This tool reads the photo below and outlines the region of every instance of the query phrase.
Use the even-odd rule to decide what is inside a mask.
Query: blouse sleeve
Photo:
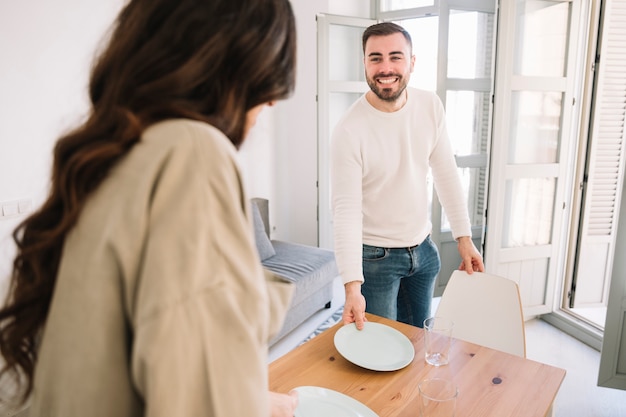
[[[145,401],[145,417],[193,416],[231,417],[236,416],[265,416],[269,415],[267,369],[267,341],[269,337],[270,315],[268,289],[254,244],[246,201],[232,147],[226,138],[217,134],[211,135],[188,126],[177,139],[177,145],[163,166],[161,175],[155,184],[153,198],[147,210],[149,229],[132,314],[134,330],[132,352],[132,377],[136,387]],[[289,295],[289,289],[283,284],[282,295]]]

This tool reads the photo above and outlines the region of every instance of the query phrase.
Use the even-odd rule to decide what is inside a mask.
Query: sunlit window
[[[556,181],[554,178],[524,178],[526,179],[510,180],[506,182],[506,205],[510,210],[505,211],[502,247],[508,248],[513,247],[544,245],[549,244],[552,230]]]
[[[436,41],[438,34],[438,24],[439,20],[437,16],[431,16],[412,19],[408,19],[396,22],[404,27],[411,35],[413,46],[413,55],[416,57],[414,69],[409,85],[416,88],[432,91],[435,91],[437,86],[437,69],[438,45]]]
[[[402,10],[412,8],[431,6],[435,4],[433,0],[382,0],[380,3],[380,7],[382,12],[396,10]]]
[[[485,166],[477,166],[465,167],[460,164],[459,172],[468,203],[468,209],[472,225],[480,227],[483,223],[485,201],[486,169],[486,156],[489,130],[490,110],[490,92],[463,90],[448,90],[445,97],[446,115],[449,135],[455,154],[459,156],[478,155],[477,161],[482,162]],[[494,19],[493,14],[477,12],[451,11],[449,22],[447,69],[448,78],[472,79],[483,78],[490,78],[492,62],[492,51]],[[410,33],[413,41],[413,52],[416,57],[415,67],[409,85],[413,87],[432,91],[436,91],[438,78],[438,55],[441,49],[434,40],[438,39],[439,23],[439,16],[425,16],[397,21]],[[449,222],[443,211],[441,226],[442,231],[450,231]]]
[[[362,29],[358,27],[353,27],[337,25],[332,25],[328,28],[330,32],[329,36],[333,39],[333,43],[329,47],[329,60],[335,64],[329,66],[329,80],[337,81],[356,80],[365,81],[361,49],[353,46],[361,44]]]
[[[516,27],[514,73],[519,75],[530,76],[565,76],[567,39],[570,17],[570,3],[561,1],[527,1],[518,2],[519,23]]]
[[[519,91],[512,93],[511,102],[511,128],[509,143],[509,163],[514,164],[537,163],[556,163],[558,158],[559,140],[561,128],[562,92],[545,92]]]

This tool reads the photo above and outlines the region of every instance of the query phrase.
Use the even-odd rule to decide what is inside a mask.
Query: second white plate
[[[339,392],[321,387],[309,386],[303,386],[295,388],[299,395],[299,404],[295,411],[295,417],[380,417],[362,403],[353,398]]]
[[[379,371],[392,371],[401,369],[411,363],[415,355],[415,351],[412,343],[405,335],[390,326],[373,322],[365,322],[363,329],[359,331],[354,323],[346,325],[339,329],[334,336],[334,344],[341,355],[352,363],[367,369]]]

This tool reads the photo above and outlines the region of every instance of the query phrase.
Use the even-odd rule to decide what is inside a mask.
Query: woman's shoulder
[[[193,119],[170,119],[158,122],[148,127],[142,135],[142,140],[166,143],[178,147],[203,145],[223,148],[235,150],[234,146],[226,136],[217,128],[205,122],[194,120]]]
[[[142,135],[141,142],[152,151],[147,152],[154,155],[161,155],[171,163],[177,161],[186,164],[194,161],[201,162],[203,166],[217,168],[222,164],[230,164],[236,157],[237,150],[230,140],[217,128],[205,122],[187,119],[172,119],[156,123],[146,129]]]

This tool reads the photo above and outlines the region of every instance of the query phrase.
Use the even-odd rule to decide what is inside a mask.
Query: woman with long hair
[[[0,312],[0,350],[5,360],[1,376],[19,381],[22,399],[30,401],[30,416],[86,417],[175,416],[293,416],[297,397],[267,392],[267,340],[280,326],[291,295],[291,286],[263,273],[254,242],[249,205],[235,155],[262,107],[291,95],[295,82],[295,21],[289,0],[131,0],[119,14],[107,43],[92,70],[89,89],[91,109],[83,124],[59,139],[55,147],[49,195],[41,208],[19,225],[13,235],[17,246],[8,298]]]

